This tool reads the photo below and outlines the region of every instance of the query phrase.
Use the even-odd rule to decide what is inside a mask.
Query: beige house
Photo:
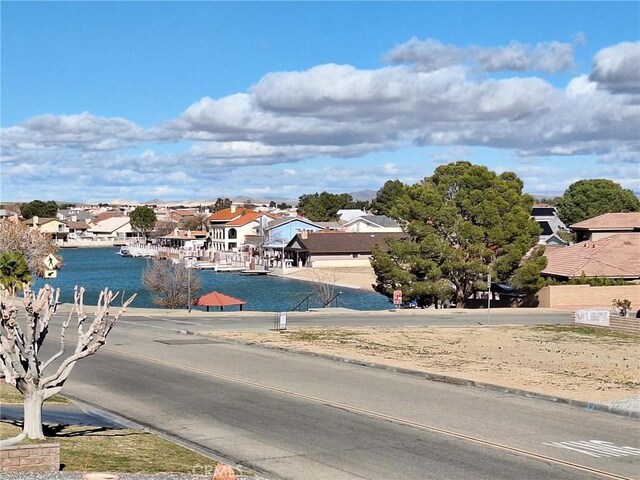
[[[66,238],[69,232],[68,226],[56,218],[42,218],[35,216],[30,219],[23,222],[28,225],[29,225],[43,233],[48,234],[58,243],[62,243]]]
[[[130,222],[130,218],[127,216],[111,216],[103,220],[93,224],[87,231],[86,233],[92,241],[103,242],[106,244],[111,244],[123,242],[128,238],[138,235],[132,228]]]

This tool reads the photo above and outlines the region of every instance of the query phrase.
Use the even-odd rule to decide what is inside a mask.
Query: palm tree
[[[0,285],[5,286],[11,295],[15,295],[16,291],[22,289],[22,283],[31,283],[31,274],[25,257],[22,253],[13,251],[5,251],[0,254]]]

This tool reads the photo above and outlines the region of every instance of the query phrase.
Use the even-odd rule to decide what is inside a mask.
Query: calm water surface
[[[85,304],[94,305],[102,288],[107,287],[115,291],[125,291],[128,296],[134,293],[138,294],[132,306],[143,308],[156,307],[141,281],[142,273],[150,260],[142,258],[122,257],[118,255],[119,248],[77,248],[59,250],[58,255],[63,257],[64,264],[58,273],[58,278],[50,280],[51,285],[61,289],[61,301],[70,304],[73,300],[73,289],[75,285],[83,286],[85,290]],[[193,270],[192,274],[200,276],[201,284],[200,296],[214,290],[246,301],[245,310],[262,311],[288,311],[294,307],[309,294],[314,292],[312,283],[272,276],[246,276],[239,273],[221,273]],[[383,295],[346,288],[336,287],[336,291],[342,292],[338,300],[338,306],[360,310],[378,310],[391,308],[391,304]],[[322,305],[315,296],[310,299],[309,307],[318,307]],[[227,310],[238,310],[238,307],[231,307]]]

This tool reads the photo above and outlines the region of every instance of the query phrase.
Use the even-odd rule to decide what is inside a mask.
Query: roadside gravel
[[[83,473],[66,473],[62,472],[46,473],[28,473],[6,473],[2,475],[2,479],[21,480],[82,480]],[[119,480],[200,480],[212,478],[212,473],[208,475],[174,474],[167,474],[161,473],[152,475],[146,474],[118,473],[117,475]],[[238,476],[236,480],[268,480],[266,477],[256,476]]]

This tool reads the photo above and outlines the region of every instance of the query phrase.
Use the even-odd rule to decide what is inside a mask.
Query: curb
[[[266,479],[268,474],[270,480],[277,480],[271,472],[267,472],[248,465],[240,459],[233,458],[226,456],[219,452],[210,448],[206,448],[194,442],[186,440],[171,433],[115,413],[93,404],[79,399],[74,396],[62,394],[80,408],[98,416],[105,418],[124,427],[151,433],[170,442],[178,445],[209,458],[219,463],[230,465],[241,472],[238,480],[245,478],[253,478],[257,473]]]
[[[320,353],[296,350],[285,347],[266,345],[254,342],[212,335],[207,335],[207,337],[228,342],[300,355],[318,358],[365,367],[419,377],[427,380],[500,392],[530,398],[542,400],[584,409],[591,412],[607,413],[634,419],[640,419],[640,411],[622,409],[613,406],[540,393],[531,391],[457,377],[429,372],[394,366]],[[194,332],[187,332],[193,335]]]

